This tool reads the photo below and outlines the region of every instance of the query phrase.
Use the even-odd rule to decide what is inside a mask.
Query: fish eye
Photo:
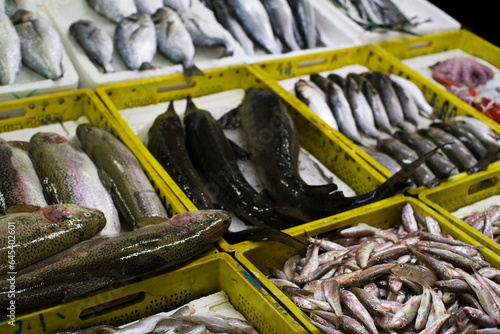
[[[85,217],[89,217],[92,215],[90,213],[86,212],[84,212],[83,215]]]

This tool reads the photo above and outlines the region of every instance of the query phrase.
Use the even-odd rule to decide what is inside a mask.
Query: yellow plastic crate
[[[459,49],[471,55],[487,61],[492,65],[500,69],[500,48],[471,32],[464,29],[442,33],[411,37],[403,39],[374,43],[374,48],[379,48],[386,52],[398,60],[403,60],[450,50]],[[432,102],[439,94],[443,97],[440,101],[436,101],[436,105],[440,108],[440,118],[444,120],[457,115],[469,115],[481,120],[486,123],[498,133],[500,132],[500,124],[491,119],[433,82],[418,74],[412,77],[412,81],[418,85],[425,93],[427,99]]]
[[[444,120],[456,115],[470,115],[482,120],[492,127],[494,131],[500,134],[500,127],[496,126],[489,118],[470,107],[457,98],[433,84],[405,65],[398,59],[382,48],[371,45],[364,45],[349,48],[275,60],[261,62],[253,64],[260,73],[269,79],[274,90],[291,105],[316,123],[326,131],[332,132],[349,146],[356,154],[360,156],[382,174],[388,177],[392,175],[388,170],[341,133],[332,129],[316,115],[301,101],[295,95],[288,92],[279,84],[281,80],[333,70],[350,65],[361,65],[372,71],[377,71],[396,74],[409,80],[416,84],[424,94],[425,98],[433,108],[439,110],[440,119]],[[414,195],[428,188],[422,186],[415,189],[410,189],[408,193]],[[460,173],[449,178],[448,180],[460,179],[468,175],[464,173]],[[490,165],[500,165],[499,161]],[[404,43],[405,39],[399,43]]]
[[[402,208],[409,202],[416,211],[425,216],[430,216],[437,220],[442,230],[448,233],[456,239],[479,247],[480,243],[463,231],[457,228],[434,210],[418,199],[411,197],[394,197],[340,214],[330,218],[315,221],[299,227],[286,230],[289,234],[305,241],[304,235],[305,231],[312,236],[316,236],[350,226],[354,226],[361,222],[380,228],[387,228],[401,221]],[[267,289],[312,333],[321,333],[316,327],[308,322],[299,308],[267,278],[269,267],[282,268],[286,260],[297,254],[304,255],[306,251],[305,247],[297,249],[284,246],[277,242],[262,241],[258,242],[245,242],[240,244],[234,254],[236,259],[255,277],[257,281]],[[485,248],[480,251],[488,262],[500,269],[500,256],[489,249]]]
[[[472,175],[465,179],[424,191],[418,195],[418,198],[437,211],[443,216],[447,218],[452,224],[461,229],[484,246],[492,250],[500,255],[500,245],[494,241],[486,237],[480,232],[473,228],[463,221],[450,214],[459,209],[490,197],[496,195],[500,194],[500,169],[496,168],[490,170]]]
[[[185,99],[189,93],[193,97],[197,97],[235,89],[261,88],[270,90],[275,87],[248,65],[242,65],[204,71],[206,76],[194,76],[192,85],[186,85],[184,78],[181,74],[98,87],[97,92],[117,121],[125,130],[128,136],[145,160],[150,161],[158,173],[169,185],[177,195],[180,201],[185,204],[187,210],[197,210],[193,204],[172,180],[120,115],[120,110],[133,107],[149,105],[172,100]],[[313,113],[306,112],[295,103],[289,100],[282,91],[277,91],[278,95],[282,98],[296,126],[301,145],[358,194],[366,193],[374,189],[385,181],[386,177],[380,174],[334,134],[332,130],[320,125]],[[232,246],[222,239],[218,245],[225,251],[232,251]]]
[[[158,313],[175,309],[193,300],[221,291],[225,291],[231,304],[249,321],[255,326],[258,332],[263,334],[280,333],[307,333],[304,327],[282,308],[273,298],[245,269],[226,253],[218,253],[195,261],[171,271],[124,286],[115,283],[112,289],[104,290],[91,296],[47,309],[17,317],[15,328],[6,323],[0,323],[0,332],[5,334],[38,333],[50,333],[57,330],[92,327],[98,325],[106,325],[119,326]]]

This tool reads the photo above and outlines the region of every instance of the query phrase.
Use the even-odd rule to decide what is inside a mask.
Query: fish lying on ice
[[[10,85],[14,83],[22,64],[21,57],[21,46],[19,38],[15,28],[9,17],[0,10],[0,85]]]
[[[86,0],[87,3],[92,10],[104,17],[115,23],[118,23],[125,18],[138,12],[136,5],[134,0]]]

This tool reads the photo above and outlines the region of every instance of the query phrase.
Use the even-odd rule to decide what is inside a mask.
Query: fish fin
[[[217,122],[223,129],[235,129],[240,128],[241,124],[241,118],[239,110],[239,106],[227,112],[218,119]]]
[[[8,144],[14,147],[21,149],[25,151],[29,151],[31,146],[30,142],[26,141],[18,140],[20,141],[9,141]]]
[[[17,205],[9,208],[4,211],[9,214],[16,213],[28,213],[36,211],[42,208],[41,207],[36,205],[21,204],[23,205]]]
[[[142,63],[139,69],[139,71],[142,71],[155,69],[155,68],[152,64],[148,62],[143,62],[145,63]]]
[[[203,71],[198,68],[194,63],[190,62],[191,63],[184,63],[182,64],[183,68],[184,76],[186,80],[186,82],[191,82],[192,77],[195,76],[203,76],[205,75]]]
[[[228,141],[234,154],[237,159],[245,161],[248,160],[250,160],[251,157],[249,152],[237,144],[233,141],[229,139],[228,140]]]

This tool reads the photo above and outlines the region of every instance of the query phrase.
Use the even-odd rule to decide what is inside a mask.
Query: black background
[[[495,4],[499,3],[496,1],[469,1],[462,2],[451,0],[428,0],[433,4],[462,24],[462,28],[472,32],[493,44],[500,47],[500,14]]]

